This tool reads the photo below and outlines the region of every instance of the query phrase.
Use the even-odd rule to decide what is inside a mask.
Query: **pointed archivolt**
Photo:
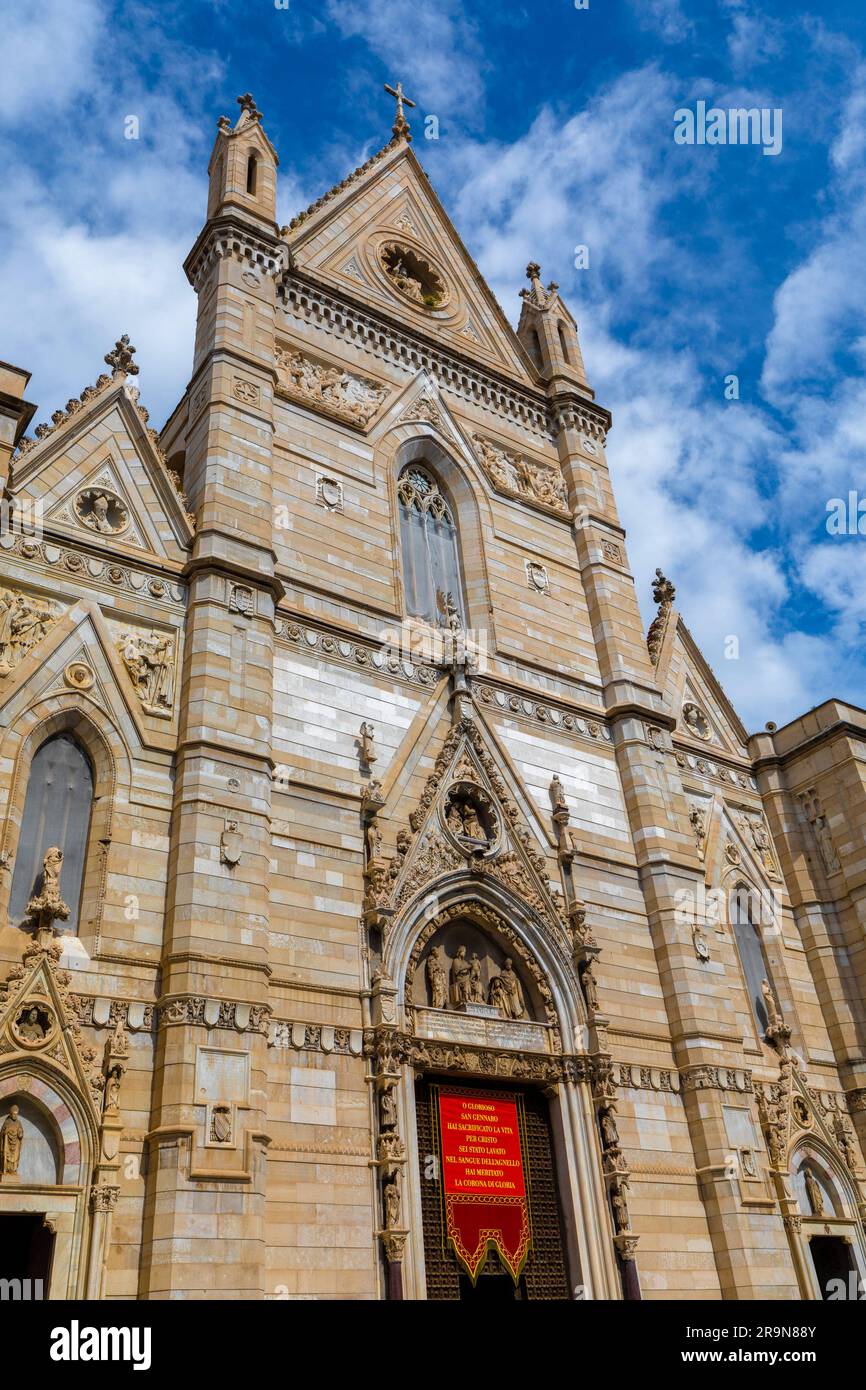
[[[542,922],[564,959],[571,963],[572,949],[569,925],[561,895],[549,883],[546,859],[538,848],[476,722],[465,717],[450,731],[408,824],[397,836],[397,854],[389,861],[380,860],[374,843],[368,866],[368,908],[384,924],[436,881],[456,873],[471,872],[474,877],[491,880],[522,901]]]

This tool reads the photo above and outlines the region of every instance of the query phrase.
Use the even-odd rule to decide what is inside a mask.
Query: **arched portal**
[[[395,1297],[394,1264],[400,1263],[399,1296],[434,1299],[532,1299],[617,1298],[622,1296],[595,1119],[592,1058],[586,1054],[586,1012],[574,970],[543,920],[499,883],[466,871],[447,875],[410,903],[388,928],[379,969],[374,973],[368,1054],[376,1058],[375,1089],[383,1250],[386,1256],[391,1293]],[[529,1236],[521,1244],[522,1205]]]

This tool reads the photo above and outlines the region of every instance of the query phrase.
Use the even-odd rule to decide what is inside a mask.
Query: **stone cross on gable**
[[[414,109],[417,105],[414,101],[405,96],[401,81],[394,87],[388,84],[384,84],[384,90],[395,98],[397,103],[395,124],[392,128],[393,135],[397,137],[402,136],[408,141],[412,141],[409,124],[405,117],[404,105]]]

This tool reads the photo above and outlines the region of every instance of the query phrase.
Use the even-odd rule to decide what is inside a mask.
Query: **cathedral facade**
[[[276,225],[277,156],[251,97],[217,127],[205,224],[184,265],[199,308],[189,384],[162,431],[153,430],[136,386],[135,347],[121,337],[97,379],[28,438],[27,371],[0,363],[0,460],[5,484],[0,599],[0,1272],[57,1299],[820,1299],[866,1274],[866,1018],[866,711],[831,700],[786,726],[748,735],[677,611],[673,584],[656,572],[657,617],[644,631],[604,453],[611,418],[590,389],[573,313],[531,264],[516,333],[462,243],[416,158],[399,88],[392,140],[286,227]]]

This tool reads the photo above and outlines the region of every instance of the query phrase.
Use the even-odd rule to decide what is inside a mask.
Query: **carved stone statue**
[[[395,1172],[383,1185],[383,1195],[386,1229],[392,1229],[398,1228],[400,1223],[401,1205],[399,1187],[399,1180]]]
[[[149,711],[169,713],[173,705],[174,650],[172,639],[155,633],[146,634],[127,632],[117,645],[142,705]]]
[[[588,1010],[592,1013],[599,1012],[599,999],[597,985],[593,972],[593,963],[590,958],[583,966],[580,977]]]
[[[116,1114],[119,1104],[120,1086],[123,1075],[123,1066],[116,1062],[109,1070],[106,1079],[104,1098],[104,1111],[108,1114]]]
[[[702,860],[705,854],[706,840],[706,820],[704,811],[698,807],[693,807],[690,812],[690,820],[695,836],[699,856]]]
[[[385,1129],[395,1129],[398,1123],[398,1116],[396,1099],[392,1085],[383,1088],[380,1094],[380,1128]]]
[[[60,615],[60,610],[47,600],[25,597],[21,592],[0,591],[0,676],[5,676],[16,667],[29,650],[39,642]]]
[[[549,790],[552,806],[554,813],[568,810],[564,789],[558,774],[554,774],[551,781]]]
[[[470,967],[470,1000],[474,1003],[484,1003],[484,989],[481,972],[481,963],[477,953],[473,951]]]
[[[426,969],[432,1007],[438,1009],[447,1008],[447,984],[445,972],[435,948],[428,956]]]
[[[24,1130],[19,1118],[19,1108],[17,1104],[13,1104],[8,1115],[0,1128],[0,1177],[17,1175],[24,1138]]]
[[[491,983],[490,1003],[496,1003],[504,1011],[505,1017],[517,1020],[527,1018],[527,1013],[520,981],[514,969],[511,958],[507,958],[501,972]],[[492,995],[496,984],[496,1000]]]
[[[40,892],[32,897],[28,903],[27,913],[34,923],[37,932],[52,932],[55,920],[68,920],[70,909],[60,896],[60,882],[63,859],[63,852],[55,846],[48,849],[43,859],[42,888]]]
[[[605,1149],[618,1148],[619,1144],[619,1136],[612,1108],[606,1107],[599,1112],[599,1122]]]
[[[775,997],[767,979],[762,979],[761,990],[767,1015],[768,1022],[766,1031],[768,1035],[777,1030],[784,1027],[784,1020]]]
[[[630,1217],[626,1197],[627,1185],[624,1180],[619,1180],[616,1186],[612,1188],[611,1197],[615,1227],[618,1234],[630,1230]]]
[[[16,1026],[18,1034],[25,1040],[32,1042],[42,1041],[46,1035],[46,1030],[39,1017],[39,1012],[36,1007],[32,1007],[24,1013],[23,1021],[19,1021]]]
[[[466,958],[466,946],[460,945],[451,967],[451,993],[453,1006],[457,1007],[471,1001],[471,964]]]
[[[812,1214],[816,1216],[824,1215],[824,1201],[821,1188],[810,1168],[806,1167],[803,1171],[807,1196]]]
[[[360,726],[358,745],[360,761],[363,767],[370,769],[377,759],[377,754],[375,748],[375,730],[373,725],[365,721]]]

